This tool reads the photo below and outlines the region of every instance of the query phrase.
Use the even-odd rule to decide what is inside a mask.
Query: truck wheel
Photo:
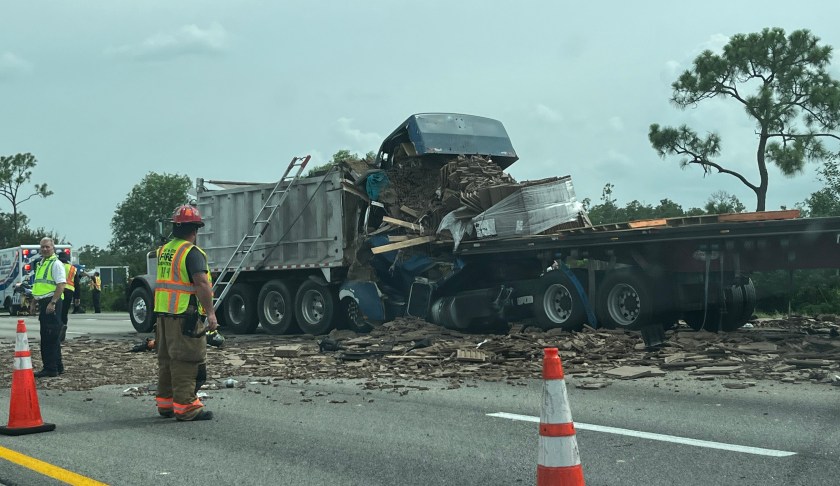
[[[583,302],[574,285],[564,272],[555,270],[547,273],[539,279],[538,290],[535,296],[533,306],[533,313],[540,327],[544,329],[559,328],[571,331],[578,331],[582,329],[586,318],[586,314]]]
[[[295,313],[298,325],[304,333],[315,335],[325,334],[333,328],[333,322],[337,305],[336,298],[330,288],[319,284],[311,280],[305,280],[298,290],[295,302]]]
[[[743,325],[741,319],[744,312],[744,300],[742,287],[737,284],[725,289],[724,293],[726,300],[726,313],[721,318],[720,327],[720,331],[728,332],[733,331]]]
[[[138,333],[151,333],[154,326],[154,309],[151,296],[149,290],[142,286],[136,288],[131,292],[129,300],[129,315],[133,326]]]
[[[598,289],[595,308],[599,321],[604,327],[637,330],[650,324],[654,311],[654,297],[650,291],[650,286],[645,277],[637,272],[625,271],[616,271],[607,275]]]
[[[752,319],[753,314],[755,310],[757,298],[755,287],[751,279],[747,278],[747,284],[742,285],[742,289],[744,301],[739,327],[742,326]]]
[[[355,299],[351,297],[345,297],[341,302],[341,306],[345,319],[347,328],[357,333],[368,333],[373,329],[373,325],[365,319]]]
[[[224,319],[227,327],[233,334],[253,334],[258,324],[256,300],[254,295],[253,288],[247,284],[234,284],[230,291],[226,296],[223,302]]]
[[[291,294],[286,284],[280,280],[272,280],[264,284],[259,294],[257,307],[260,325],[270,334],[286,334],[292,332],[295,324],[294,319],[294,304],[291,297]]]
[[[10,316],[18,316],[20,312],[20,306],[16,304],[12,304],[10,310]]]

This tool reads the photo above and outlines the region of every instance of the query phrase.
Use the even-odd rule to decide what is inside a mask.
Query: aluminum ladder
[[[215,309],[219,306],[241,272],[247,258],[266,231],[276,211],[285,201],[291,188],[300,177],[302,172],[309,161],[311,156],[307,155],[303,157],[294,157],[287,168],[285,172],[266,199],[263,206],[253,221],[251,229],[241,240],[215,281],[213,286],[214,304]]]

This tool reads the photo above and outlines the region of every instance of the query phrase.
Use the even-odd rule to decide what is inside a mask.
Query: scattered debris
[[[593,383],[653,376],[691,376],[702,381],[729,378],[725,383],[761,380],[797,383],[816,383],[840,386],[840,339],[827,331],[840,323],[838,316],[794,317],[783,320],[754,320],[754,328],[725,333],[694,332],[682,325],[665,333],[664,345],[656,350],[635,349],[642,341],[639,332],[585,328],[582,332],[544,331],[529,321],[515,323],[507,334],[468,334],[440,327],[416,318],[401,318],[378,327],[367,334],[358,334],[347,329],[335,330],[321,339],[309,335],[228,337],[224,348],[207,348],[208,387],[243,387],[234,377],[250,377],[261,384],[276,384],[280,380],[328,379],[332,378],[361,379],[375,388],[389,388],[389,381],[449,379],[449,389],[464,386],[464,379],[512,383],[541,377],[543,347],[558,347],[565,373],[581,381],[573,386],[595,389]],[[153,353],[125,353],[125,340],[96,339],[84,336],[65,341],[62,354],[67,372],[58,377],[38,381],[39,389],[86,390],[108,384],[157,383],[157,363]],[[11,382],[11,366],[0,370],[0,378],[8,388]],[[38,341],[32,343],[33,368],[40,368]],[[130,387],[124,393],[146,393],[148,387]],[[13,350],[14,341],[5,339],[1,344]]]

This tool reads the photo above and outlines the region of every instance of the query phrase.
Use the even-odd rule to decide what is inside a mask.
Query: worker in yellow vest
[[[60,336],[60,341],[65,342],[66,334],[68,327],[68,318],[71,305],[73,301],[75,290],[74,280],[76,275],[76,267],[69,262],[69,254],[61,250],[58,254],[58,258],[63,264],[66,276],[66,284],[63,292],[63,296],[61,318],[63,324]]]
[[[96,270],[93,275],[90,279],[90,283],[92,291],[92,298],[94,310],[95,313],[101,313],[101,308],[100,304],[101,300],[101,282],[100,273]]]
[[[60,336],[62,325],[61,317],[63,293],[66,282],[66,277],[63,264],[56,257],[54,244],[52,239],[46,237],[40,240],[40,251],[41,259],[35,270],[35,278],[32,290],[34,300],[29,312],[34,314],[37,306],[40,326],[40,343],[43,368],[33,375],[37,378],[57,376],[64,371],[61,353],[61,343]]]
[[[206,377],[206,332],[215,330],[218,326],[214,308],[210,273],[206,255],[196,244],[198,229],[205,226],[197,209],[187,204],[177,208],[172,219],[172,229],[173,239],[158,249],[154,309],[157,321],[155,334],[159,368],[156,402],[158,413],[165,417],[176,417],[179,421],[212,420],[212,412],[206,411],[201,401],[197,398],[195,388],[197,377],[203,372]]]

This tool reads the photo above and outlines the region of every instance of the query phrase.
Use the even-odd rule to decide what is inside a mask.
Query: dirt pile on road
[[[557,330],[546,331],[523,324],[514,325],[508,334],[463,334],[414,319],[398,319],[362,336],[346,330],[335,330],[328,336],[229,336],[223,348],[208,348],[208,383],[219,387],[229,377],[268,377],[285,380],[346,378],[367,380],[370,387],[388,387],[385,381],[445,379],[455,388],[467,380],[504,381],[511,384],[540,377],[543,347],[559,347],[566,373],[576,385],[597,388],[615,379],[670,375],[705,380],[723,380],[748,387],[750,379],[794,383],[806,382],[828,384],[840,382],[840,347],[840,320],[836,315],[813,318],[797,317],[787,320],[763,320],[737,332],[716,334],[694,331],[681,327],[666,333],[667,340],[660,349],[648,350],[637,332],[586,329],[576,334]],[[128,353],[134,343],[78,337],[63,344],[66,373],[59,377],[38,380],[38,389],[86,390],[103,385],[156,383],[157,366],[154,352]],[[0,386],[9,387],[12,373],[11,358],[2,368]],[[32,344],[34,367],[40,368],[38,342]]]

